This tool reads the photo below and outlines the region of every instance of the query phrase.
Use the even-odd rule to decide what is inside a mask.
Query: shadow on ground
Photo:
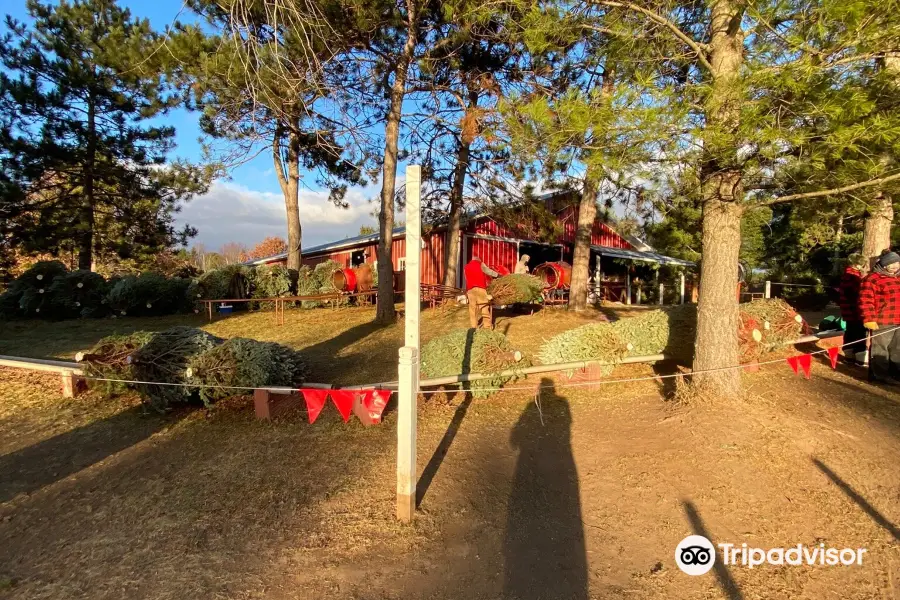
[[[815,457],[811,457],[812,464],[824,474],[851,500],[864,512],[880,527],[889,533],[896,541],[900,541],[900,528],[886,517],[877,509],[873,506],[856,490],[820,460]]]
[[[588,596],[588,577],[584,528],[581,511],[578,475],[572,453],[570,438],[572,419],[568,402],[557,393],[551,380],[544,378],[541,383],[544,388],[537,403],[529,403],[519,418],[511,434],[510,443],[519,452],[512,481],[503,546],[504,570],[503,593],[508,597],[524,600],[555,599],[587,600]]]
[[[82,470],[149,437],[163,427],[174,422],[175,418],[165,418],[159,415],[144,415],[143,407],[136,407],[54,436],[0,457],[0,504],[22,493],[28,494]]]

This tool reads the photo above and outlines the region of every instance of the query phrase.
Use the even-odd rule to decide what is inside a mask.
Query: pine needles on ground
[[[307,364],[298,351],[272,342],[262,342],[245,338],[232,338],[221,344],[191,357],[185,374],[187,382],[200,384],[198,392],[205,405],[228,397],[249,393],[250,389],[233,389],[240,386],[255,387],[298,387],[308,375]],[[224,390],[215,386],[226,386]]]
[[[498,332],[482,329],[459,329],[431,340],[422,349],[422,376],[426,378],[434,378],[469,373],[495,374],[507,370],[527,366],[527,361],[516,362],[513,356],[513,349],[505,336]],[[469,383],[473,397],[486,397],[493,393],[489,388],[496,388],[516,379],[515,376],[497,376]]]
[[[541,299],[544,283],[540,278],[525,274],[509,274],[494,279],[488,286],[487,291],[493,298],[494,305],[504,305],[520,303],[530,303]]]

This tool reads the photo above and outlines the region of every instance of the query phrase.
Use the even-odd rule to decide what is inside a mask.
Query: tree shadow
[[[510,442],[519,452],[511,488],[503,550],[505,564],[504,595],[522,600],[555,599],[587,600],[588,596],[588,578],[584,528],[581,512],[578,477],[570,442],[571,414],[567,400],[558,395],[550,378],[541,380],[543,388],[538,400],[527,405],[512,432]]]
[[[462,392],[465,397],[455,411],[450,423],[442,438],[425,467],[416,485],[416,507],[420,506],[434,478],[449,450],[459,430],[473,399],[470,390],[470,382],[462,382]],[[476,329],[468,329],[466,340],[462,365],[463,374],[471,372],[472,348]]]
[[[717,559],[713,566],[713,570],[716,576],[718,582],[725,596],[730,600],[743,600],[743,596],[737,584],[732,577],[727,567],[722,561]],[[694,534],[703,536],[711,542],[714,548],[717,548],[716,543],[707,529],[694,504],[688,500],[683,500],[682,503],[685,513],[691,525]]]
[[[814,465],[836,485],[854,502],[878,525],[884,529],[893,536],[895,540],[900,541],[900,528],[883,515],[874,507],[860,494],[826,465],[815,457],[811,457],[810,459]]]
[[[167,418],[159,415],[145,415],[143,407],[135,407],[55,436],[0,457],[0,504],[22,493],[28,494],[61,480],[148,438],[165,426],[172,423],[172,417]],[[186,415],[188,411],[179,411],[177,418]]]
[[[333,337],[299,350],[309,364],[312,374],[325,373],[330,375],[325,379],[338,379],[324,382],[347,385],[360,382],[366,383],[387,380],[395,380],[397,376],[396,365],[397,350],[402,346],[402,339],[391,345],[394,352],[382,352],[381,348],[342,354],[347,347],[360,342],[371,335],[390,326],[372,322],[367,322],[351,328]],[[345,379],[349,375],[353,380]]]

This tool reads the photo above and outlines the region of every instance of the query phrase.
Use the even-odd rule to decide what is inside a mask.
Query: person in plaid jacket
[[[860,253],[853,253],[848,258],[849,263],[841,277],[839,288],[839,303],[841,310],[841,317],[845,321],[844,350],[847,359],[853,363],[865,364],[867,362],[865,341],[866,333],[860,311],[859,296],[866,262]]]
[[[900,255],[886,250],[876,262],[873,271],[863,279],[860,289],[859,301],[860,315],[866,329],[872,332],[870,350],[869,379],[873,381],[887,381],[891,378],[900,378],[900,314]]]

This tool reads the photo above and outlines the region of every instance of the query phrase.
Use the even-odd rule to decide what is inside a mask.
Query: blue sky
[[[194,225],[200,231],[193,243],[202,243],[209,249],[217,249],[226,242],[235,241],[251,246],[265,237],[273,235],[286,237],[285,211],[270,152],[264,151],[253,160],[232,170],[228,180],[214,182],[209,191],[186,204],[178,217],[179,222]],[[301,190],[301,223],[303,227],[303,245],[307,247],[357,234],[361,225],[375,225],[375,219],[371,215],[374,205],[369,200],[377,197],[380,187],[376,184],[348,191],[349,209],[338,209],[328,202],[327,193],[313,185],[314,175],[308,174],[311,187]],[[129,8],[135,16],[149,19],[154,29],[161,30],[178,19],[186,22],[192,18],[180,0],[119,0],[120,4]],[[173,155],[193,161],[201,160],[201,149],[198,139],[201,135],[196,114],[180,109],[167,114],[162,120],[167,124],[175,127],[177,147]],[[4,0],[0,5],[0,14],[10,14],[18,20],[27,20],[26,0]]]

